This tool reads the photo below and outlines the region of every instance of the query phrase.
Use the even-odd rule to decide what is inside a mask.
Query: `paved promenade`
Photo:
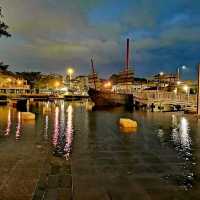
[[[56,111],[49,120],[49,131],[47,131],[47,126],[43,123],[45,119],[42,115],[37,117],[35,122],[26,122],[21,125],[16,120],[12,121],[13,117],[7,114],[15,112],[14,110],[6,111],[6,117],[2,117],[2,123],[0,123],[0,200],[135,200],[194,200],[199,199],[200,191],[200,173],[199,125],[192,117],[177,115],[169,113],[148,113],[138,112],[132,113],[121,111],[120,108],[109,112],[105,111],[86,112],[82,107],[75,107],[72,119],[69,110],[63,109],[69,117],[64,120],[62,111],[59,116]],[[70,130],[74,130],[73,139],[67,138],[73,143],[72,153],[68,161],[58,153],[55,153],[51,140],[55,133],[61,133],[57,138],[61,146],[66,140],[62,138],[63,130],[69,130],[62,127],[62,121]],[[136,132],[128,133],[121,132],[116,122],[121,117],[126,117],[133,118],[139,122],[139,126]],[[60,115],[60,122],[57,120]],[[20,128],[21,133],[17,132]],[[191,138],[195,135],[195,139]],[[8,132],[5,132],[5,127]]]

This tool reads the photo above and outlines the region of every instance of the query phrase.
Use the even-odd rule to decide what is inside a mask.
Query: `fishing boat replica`
[[[88,92],[89,95],[92,100],[95,104],[95,106],[103,107],[110,106],[108,107],[124,105],[131,106],[133,103],[133,95],[131,94],[123,94],[112,92],[106,91],[96,90],[92,88],[90,88]]]
[[[98,78],[96,73],[94,69],[94,64],[92,58],[91,61],[92,71],[92,75],[90,79],[93,81],[94,88],[90,87],[88,93],[91,99],[95,104],[95,106],[102,107],[107,107],[126,105],[124,106],[129,106],[133,105],[133,95],[130,90],[130,86],[132,86],[133,82],[133,73],[129,67],[129,39],[127,39],[126,58],[126,62],[125,69],[118,75],[116,87],[110,88],[99,87],[97,86],[98,82]]]

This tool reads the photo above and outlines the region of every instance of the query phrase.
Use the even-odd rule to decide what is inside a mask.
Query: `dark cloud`
[[[101,74],[105,75],[112,72],[118,72],[123,66],[124,58],[124,41],[127,36],[134,38],[132,53],[132,62],[135,68],[137,74],[146,76],[153,72],[160,70],[173,71],[179,64],[184,63],[189,65],[192,69],[198,61],[198,48],[196,45],[200,39],[200,29],[199,14],[200,2],[197,0],[190,1],[186,0],[170,0],[166,1],[152,0],[140,0],[142,1],[126,0],[122,1],[118,0],[62,0],[58,1],[52,0],[14,0],[4,0],[2,4],[6,18],[13,36],[11,39],[0,39],[0,59],[12,65],[14,70],[25,70],[30,69],[46,71],[64,72],[67,65],[75,65],[77,73],[88,73],[90,69],[90,57],[94,56],[97,69]]]

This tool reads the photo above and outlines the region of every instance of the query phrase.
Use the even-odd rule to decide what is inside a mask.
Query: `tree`
[[[16,72],[16,74],[26,80],[27,80],[27,82],[31,87],[31,89],[35,87],[35,85],[41,78],[41,72]]]
[[[6,23],[2,21],[3,17],[4,17],[2,13],[2,8],[0,5],[0,37],[2,36],[11,37],[11,34],[6,30],[9,28],[7,24]],[[9,65],[6,65],[2,63],[4,62],[0,62],[0,70],[6,71]]]
[[[11,35],[7,30],[9,27],[6,23],[2,21],[3,17],[4,17],[2,13],[2,7],[0,7],[0,37],[3,36],[10,37]]]
[[[6,65],[2,63],[4,62],[0,62],[0,70],[5,71],[6,71],[9,65]]]

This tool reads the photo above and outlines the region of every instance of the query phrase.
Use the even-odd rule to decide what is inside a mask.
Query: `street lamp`
[[[161,71],[159,74],[159,86],[157,87],[161,87],[162,85],[162,84],[161,81],[162,83],[161,79],[163,78],[164,72]],[[158,91],[158,88],[157,89]]]
[[[68,68],[67,71],[68,76],[69,75],[71,81],[72,76],[74,72],[74,69],[72,68]]]
[[[184,70],[188,68],[184,65],[182,66],[177,68],[177,77],[179,82],[180,80],[180,71],[181,69]]]
[[[184,84],[183,89],[186,93],[187,95],[187,100],[188,102],[186,103],[189,103],[189,93],[190,91],[188,86],[186,84],[185,86]]]
[[[159,73],[161,77],[162,76],[164,75],[164,72],[161,72]]]
[[[67,74],[69,75],[70,83],[69,81],[70,84],[69,84],[71,88],[71,83],[72,76],[74,73],[74,69],[70,67],[70,68],[67,69]]]

